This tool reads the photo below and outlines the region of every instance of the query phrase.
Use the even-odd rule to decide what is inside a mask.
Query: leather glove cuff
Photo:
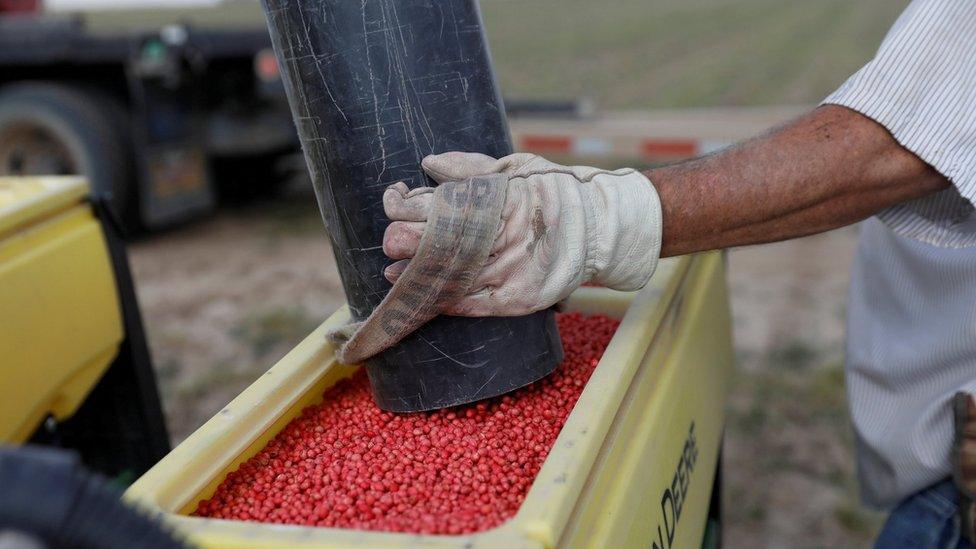
[[[583,278],[609,288],[626,291],[638,290],[648,282],[655,271],[661,247],[661,204],[656,190],[652,184],[641,172],[631,169],[624,169],[611,172],[602,172],[580,186],[585,210],[586,240]]]

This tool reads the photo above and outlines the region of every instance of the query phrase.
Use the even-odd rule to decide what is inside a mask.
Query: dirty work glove
[[[520,153],[497,159],[478,153],[451,152],[425,157],[421,166],[430,177],[440,184],[488,174],[500,174],[507,177],[506,193],[490,253],[465,295],[443,310],[447,314],[470,316],[517,316],[544,309],[567,297],[575,288],[588,281],[619,290],[637,290],[646,284],[655,270],[661,247],[661,208],[657,192],[645,176],[635,169],[605,170],[595,168],[558,165],[534,154]],[[384,275],[394,283],[417,251],[433,202],[433,188],[408,189],[404,183],[392,185],[384,195],[384,208],[391,222],[382,241],[385,254],[398,261],[387,268]]]

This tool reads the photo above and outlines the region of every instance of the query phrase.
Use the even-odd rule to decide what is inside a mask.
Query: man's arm
[[[895,204],[920,197],[949,187],[947,179],[898,143],[884,127],[854,111],[840,106],[823,106],[783,127],[714,155],[646,172],[660,196],[663,220],[662,256],[671,256],[727,247],[779,241],[825,231],[859,221]]]
[[[902,146],[880,125],[846,108],[827,105],[778,130],[715,155],[645,173],[627,169],[614,171],[557,165],[533,154],[516,154],[497,159],[474,153],[452,152],[426,157],[422,167],[439,184],[486,174],[500,175],[495,184],[506,184],[505,201],[489,255],[462,298],[445,306],[444,313],[468,316],[520,315],[552,305],[587,280],[618,290],[633,290],[642,287],[653,274],[660,253],[671,255],[780,240],[816,233],[855,222],[887,207],[943,189],[949,184],[946,179]],[[418,250],[431,208],[433,189],[409,189],[402,183],[389,188],[383,202],[391,221],[384,238],[384,252],[397,262],[387,268],[385,275],[394,282]],[[458,217],[471,205],[455,204]]]

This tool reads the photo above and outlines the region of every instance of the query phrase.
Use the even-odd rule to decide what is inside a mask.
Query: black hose
[[[105,478],[86,471],[74,453],[37,447],[0,447],[0,531],[14,531],[36,539],[51,548],[180,548],[185,546],[154,517],[146,512],[128,506],[119,499],[121,494]]]
[[[390,262],[382,250],[383,233],[389,222],[384,213],[382,197],[386,186],[402,181],[410,188],[432,185],[419,163],[428,154],[457,150],[480,152],[497,157],[513,152],[503,106],[496,85],[476,0],[262,0],[290,104],[354,322],[366,319],[391,288],[382,272]],[[491,318],[436,317],[389,349],[365,361],[373,396],[380,408],[398,413],[442,408],[496,396],[532,382],[552,372],[564,356],[552,309],[521,317]]]

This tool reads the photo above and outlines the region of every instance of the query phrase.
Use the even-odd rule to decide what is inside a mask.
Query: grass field
[[[591,98],[601,108],[655,108],[816,103],[871,57],[885,32],[908,1],[902,0],[637,0],[483,0],[482,7],[497,74],[504,94],[509,97]],[[263,26],[263,16],[257,2],[240,0],[214,8],[96,12],[87,18],[99,33],[126,27],[151,28],[178,20],[201,26]]]
[[[903,0],[634,0],[497,0],[483,2],[483,12],[501,86],[507,96],[591,97],[602,108],[689,107],[723,105],[803,104],[819,101],[871,57],[887,30],[907,2]]]

